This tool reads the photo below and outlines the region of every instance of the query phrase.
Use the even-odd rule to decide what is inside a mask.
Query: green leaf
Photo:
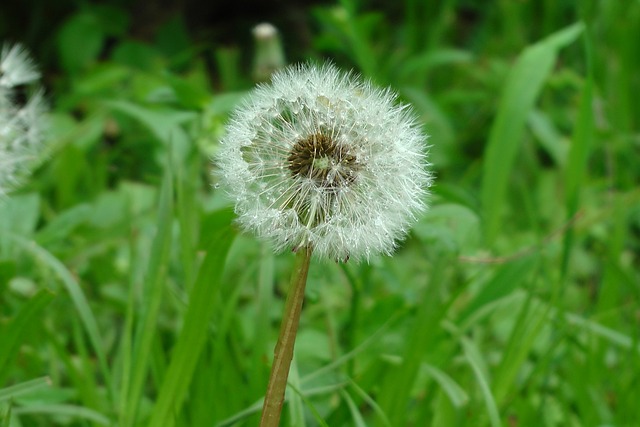
[[[502,353],[502,357],[496,368],[492,387],[497,403],[502,404],[509,400],[513,395],[519,393],[518,388],[523,381],[519,381],[518,374],[522,372],[526,359],[534,346],[538,342],[538,338],[543,329],[548,323],[548,309],[537,304],[531,304],[532,295],[527,293],[526,301],[522,304],[509,304],[509,311],[518,316]]]
[[[107,105],[137,120],[141,123],[160,141],[164,143],[167,147],[171,147],[171,158],[175,161],[181,162],[186,156],[192,144],[191,140],[181,125],[195,117],[193,113],[168,110],[154,110],[147,108],[125,101],[109,101]]]
[[[346,390],[342,389],[340,392],[342,399],[346,402],[350,412],[352,420],[352,425],[355,427],[366,427],[367,425],[361,413],[360,412],[358,407],[354,401]]]
[[[532,111],[528,119],[528,124],[531,130],[538,140],[541,146],[549,155],[557,165],[561,166],[565,165],[569,148],[569,143],[554,126],[548,114],[540,111]]]
[[[184,325],[172,353],[171,361],[157,400],[149,426],[155,426],[162,427],[170,425],[174,414],[179,413],[194,373],[197,362],[204,345],[213,311],[217,304],[222,284],[221,279],[228,250],[233,240],[234,233],[228,227],[221,230],[213,236],[205,258],[200,269],[196,282],[189,296],[189,305],[185,315]]]
[[[91,409],[73,405],[55,404],[35,404],[37,405],[32,405],[16,408],[12,411],[15,415],[26,414],[45,414],[49,418],[53,416],[60,416],[84,419],[103,426],[111,426],[112,424],[106,416],[96,411]]]
[[[88,65],[95,60],[101,51],[105,35],[101,27],[99,20],[93,14],[82,12],[71,17],[62,27],[58,36],[58,49],[61,63],[64,69],[69,72],[75,72],[80,70]]]
[[[136,41],[124,41],[117,46],[112,55],[113,61],[119,64],[128,66],[134,69],[152,72],[160,66],[162,65],[162,59],[159,52],[155,49],[147,44]]]
[[[522,140],[526,120],[531,111],[547,77],[552,70],[559,49],[574,41],[583,32],[583,25],[579,23],[562,30],[525,49],[508,74],[499,105],[496,118],[491,128],[489,138],[484,157],[482,188],[482,199],[485,227],[485,236],[487,244],[491,245],[498,233],[508,184],[518,148]]]
[[[476,247],[480,239],[480,222],[477,214],[467,207],[459,204],[441,204],[431,208],[414,228],[416,235],[426,242],[436,242],[441,246],[452,252],[462,252],[469,251]]]
[[[4,405],[5,404],[1,405],[0,406],[0,427],[10,427],[11,419],[11,410],[12,408],[10,404]]]
[[[489,381],[490,381],[487,368],[487,364],[475,343],[466,337],[462,337],[461,342],[464,352],[465,358],[471,367],[482,395],[484,399],[491,426],[494,427],[501,427],[500,417],[497,405],[490,388]]]
[[[151,360],[153,343],[157,332],[157,324],[167,271],[167,267],[171,246],[171,232],[173,216],[173,189],[171,173],[167,172],[164,179],[160,195],[157,231],[152,247],[146,275],[145,294],[143,309],[134,339],[134,351],[131,364],[132,368],[132,375],[123,382],[122,401],[124,405],[122,412],[123,419],[121,423],[124,426],[132,426],[136,424],[137,413],[142,396],[144,384],[147,377]]]
[[[111,376],[108,366],[104,343],[98,328],[98,324],[86,296],[84,294],[81,287],[76,278],[61,261],[46,250],[32,241],[27,240],[19,236],[11,235],[9,236],[26,251],[30,253],[45,265],[51,269],[60,280],[66,289],[80,317],[83,326],[96,353],[101,371],[107,384],[107,389],[111,396],[112,391]]]
[[[0,382],[9,371],[8,367],[17,356],[20,345],[31,329],[37,328],[40,320],[40,315],[46,306],[53,300],[54,296],[49,290],[41,290],[22,307],[16,316],[5,326],[1,329],[2,333],[2,345],[0,345]],[[0,389],[0,401],[4,392]]]
[[[537,256],[528,256],[506,264],[500,267],[496,273],[481,289],[478,293],[461,313],[457,322],[461,329],[465,330],[467,324],[473,323],[472,320],[484,307],[509,295],[526,279],[537,262]]]
[[[182,106],[189,109],[201,109],[205,107],[210,97],[208,88],[206,88],[185,79],[177,77],[167,71],[164,76],[167,81],[171,86]]]
[[[16,270],[16,263],[11,260],[0,260],[0,295],[4,294],[7,285],[11,279],[15,276]]]
[[[69,209],[63,212],[52,220],[42,229],[36,234],[36,239],[40,245],[46,245],[52,242],[61,240],[67,237],[74,229],[88,220],[92,212],[92,210],[90,206],[86,204],[80,204]]]
[[[17,195],[7,199],[0,200],[0,230],[4,229],[9,230],[13,233],[24,236],[29,236],[35,230],[40,214],[40,195],[33,193],[24,195]]]
[[[582,91],[579,111],[572,141],[569,152],[569,156],[566,171],[566,201],[567,213],[570,218],[574,216],[578,210],[582,185],[587,171],[589,155],[593,144],[594,130],[594,120],[592,111],[593,101],[593,83],[592,78],[590,75],[584,86]],[[570,255],[572,251],[574,235],[573,228],[570,228],[565,237],[563,252],[562,273],[564,276],[567,272]]]
[[[49,377],[42,377],[35,379],[31,380],[0,389],[0,402],[4,401],[28,394],[43,387],[47,387],[51,386],[51,381]]]
[[[287,406],[289,414],[289,424],[302,427],[307,427],[307,423],[305,422],[303,401],[304,396],[300,390],[300,375],[297,362],[298,358],[297,355],[293,358],[287,383],[290,389],[289,393],[286,393],[288,406]],[[296,392],[291,392],[292,389]],[[321,416],[320,418],[319,423],[321,420]]]
[[[453,406],[457,408],[461,408],[467,404],[469,400],[468,394],[463,390],[461,386],[452,379],[448,374],[432,365],[426,364],[424,366],[429,374],[440,386],[449,398]]]

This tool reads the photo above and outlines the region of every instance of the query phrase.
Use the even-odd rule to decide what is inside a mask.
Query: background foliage
[[[293,426],[606,426],[636,425],[640,420],[640,304],[640,123],[637,36],[640,32],[639,2],[506,1],[476,2],[461,0],[387,2],[346,0],[305,6],[263,1],[237,12],[213,3],[173,1],[157,9],[152,1],[56,2],[33,0],[2,6],[0,34],[4,40],[25,42],[42,66],[52,111],[50,133],[53,151],[26,186],[0,202],[0,426],[256,426],[292,261],[291,253],[274,256],[268,247],[233,231],[231,208],[212,180],[210,161],[229,111],[252,86],[250,27],[267,18],[280,27],[289,61],[331,59],[341,67],[356,70],[381,85],[390,85],[414,106],[430,135],[431,159],[437,179],[430,209],[394,257],[373,259],[369,265],[313,263],[283,422]]]

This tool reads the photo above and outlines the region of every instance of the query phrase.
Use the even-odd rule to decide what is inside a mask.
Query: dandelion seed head
[[[29,173],[29,163],[40,154],[44,133],[46,108],[42,91],[38,90],[30,95],[24,104],[19,101],[16,95],[23,85],[31,83],[39,78],[39,74],[27,51],[19,45],[10,46],[5,43],[0,53],[0,196],[5,194],[19,183],[21,178]]]
[[[271,84],[258,86],[231,117],[216,160],[223,186],[234,200],[239,223],[244,228],[273,243],[276,250],[294,249],[310,244],[318,257],[342,260],[368,259],[375,254],[390,254],[425,207],[425,201],[431,181],[426,155],[426,138],[409,107],[398,103],[393,91],[380,89],[350,73],[344,73],[331,65],[320,66],[300,65],[287,68],[273,75]]]
[[[21,45],[17,44],[12,46],[4,43],[0,55],[0,87],[5,88],[11,88],[20,85],[29,83],[39,79],[40,75],[35,66],[28,53]]]

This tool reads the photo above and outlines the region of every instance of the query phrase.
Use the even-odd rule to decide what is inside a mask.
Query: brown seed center
[[[315,133],[297,141],[293,147],[287,159],[289,169],[293,177],[305,177],[310,178],[319,186],[328,189],[336,189],[350,185],[355,179],[355,172],[357,168],[356,157],[343,145],[339,144],[329,136],[322,133]]]

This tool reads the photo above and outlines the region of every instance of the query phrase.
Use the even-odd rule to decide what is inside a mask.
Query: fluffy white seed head
[[[27,51],[20,45],[9,46],[8,44],[4,44],[0,56],[0,87],[7,88],[12,88],[20,85],[29,83],[39,79],[40,75],[36,68]]]
[[[431,181],[426,158],[426,138],[408,106],[397,104],[395,92],[378,88],[352,74],[343,73],[331,65],[320,66],[300,65],[287,68],[273,76],[271,84],[258,86],[232,116],[216,159],[223,184],[234,201],[239,223],[262,238],[271,241],[277,250],[294,249],[310,244],[318,257],[340,260],[365,259],[379,253],[390,254],[423,209]]]
[[[39,78],[39,74],[28,54],[19,44],[12,47],[4,44],[0,56],[0,197],[16,185],[20,178],[28,174],[29,170],[28,164],[38,155],[42,147],[44,120],[46,109],[42,91],[38,90],[34,93],[23,103],[19,101],[16,91],[21,90],[23,85],[33,82]]]

